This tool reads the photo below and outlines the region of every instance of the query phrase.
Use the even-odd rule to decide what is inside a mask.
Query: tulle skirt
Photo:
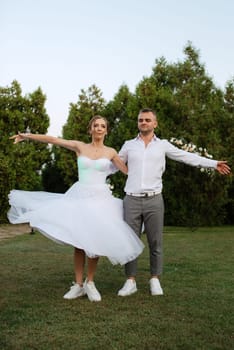
[[[144,245],[131,228],[126,223],[123,219],[123,213],[122,200],[114,197],[106,184],[102,185],[85,185],[77,182],[64,194],[60,194],[40,191],[34,192],[28,191],[12,190],[9,195],[9,199],[10,209],[8,213],[8,218],[10,222],[14,224],[21,223],[29,223],[29,225],[39,231],[44,235],[58,243],[70,245],[84,250],[89,257],[106,256],[114,264],[124,264],[134,259],[142,252]]]

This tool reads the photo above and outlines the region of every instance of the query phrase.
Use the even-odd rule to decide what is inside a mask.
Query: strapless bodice
[[[111,161],[107,158],[91,159],[85,156],[79,156],[77,160],[78,164],[78,166],[79,182],[83,184],[90,184],[94,185],[99,184],[105,184],[106,182],[106,178],[109,172]]]

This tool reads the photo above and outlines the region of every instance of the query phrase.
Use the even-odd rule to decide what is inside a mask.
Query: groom
[[[219,161],[213,160],[179,149],[166,140],[161,140],[156,136],[154,132],[158,125],[156,114],[152,109],[146,108],[140,111],[138,117],[138,125],[139,133],[137,137],[124,143],[119,153],[120,157],[128,166],[128,176],[125,187],[126,195],[123,202],[124,208],[124,219],[132,228],[139,237],[141,233],[143,223],[146,233],[148,242],[150,257],[150,271],[151,277],[149,282],[151,295],[162,295],[163,291],[159,279],[162,272],[163,264],[162,258],[163,254],[162,244],[163,240],[164,205],[162,193],[162,176],[165,169],[166,157],[178,161],[197,167],[215,168],[221,174],[226,175],[230,173],[230,168],[225,161]],[[137,269],[137,260],[133,260],[125,265],[125,273],[127,278],[125,283],[118,293],[119,296],[129,296],[137,291],[136,279]]]

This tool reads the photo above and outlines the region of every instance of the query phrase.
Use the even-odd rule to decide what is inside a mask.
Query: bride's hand
[[[14,142],[14,144],[18,143],[22,141],[24,141],[25,137],[24,139],[25,134],[19,132],[17,135],[14,135],[9,138],[10,139],[14,140],[13,144]]]

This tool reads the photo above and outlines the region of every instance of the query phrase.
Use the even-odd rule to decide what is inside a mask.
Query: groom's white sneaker
[[[137,292],[136,281],[132,279],[127,279],[124,285],[118,292],[118,296],[127,296],[132,294],[136,292]]]
[[[150,284],[150,289],[151,295],[163,295],[163,291],[162,289],[158,278],[152,277],[154,278],[151,278],[149,282]]]

